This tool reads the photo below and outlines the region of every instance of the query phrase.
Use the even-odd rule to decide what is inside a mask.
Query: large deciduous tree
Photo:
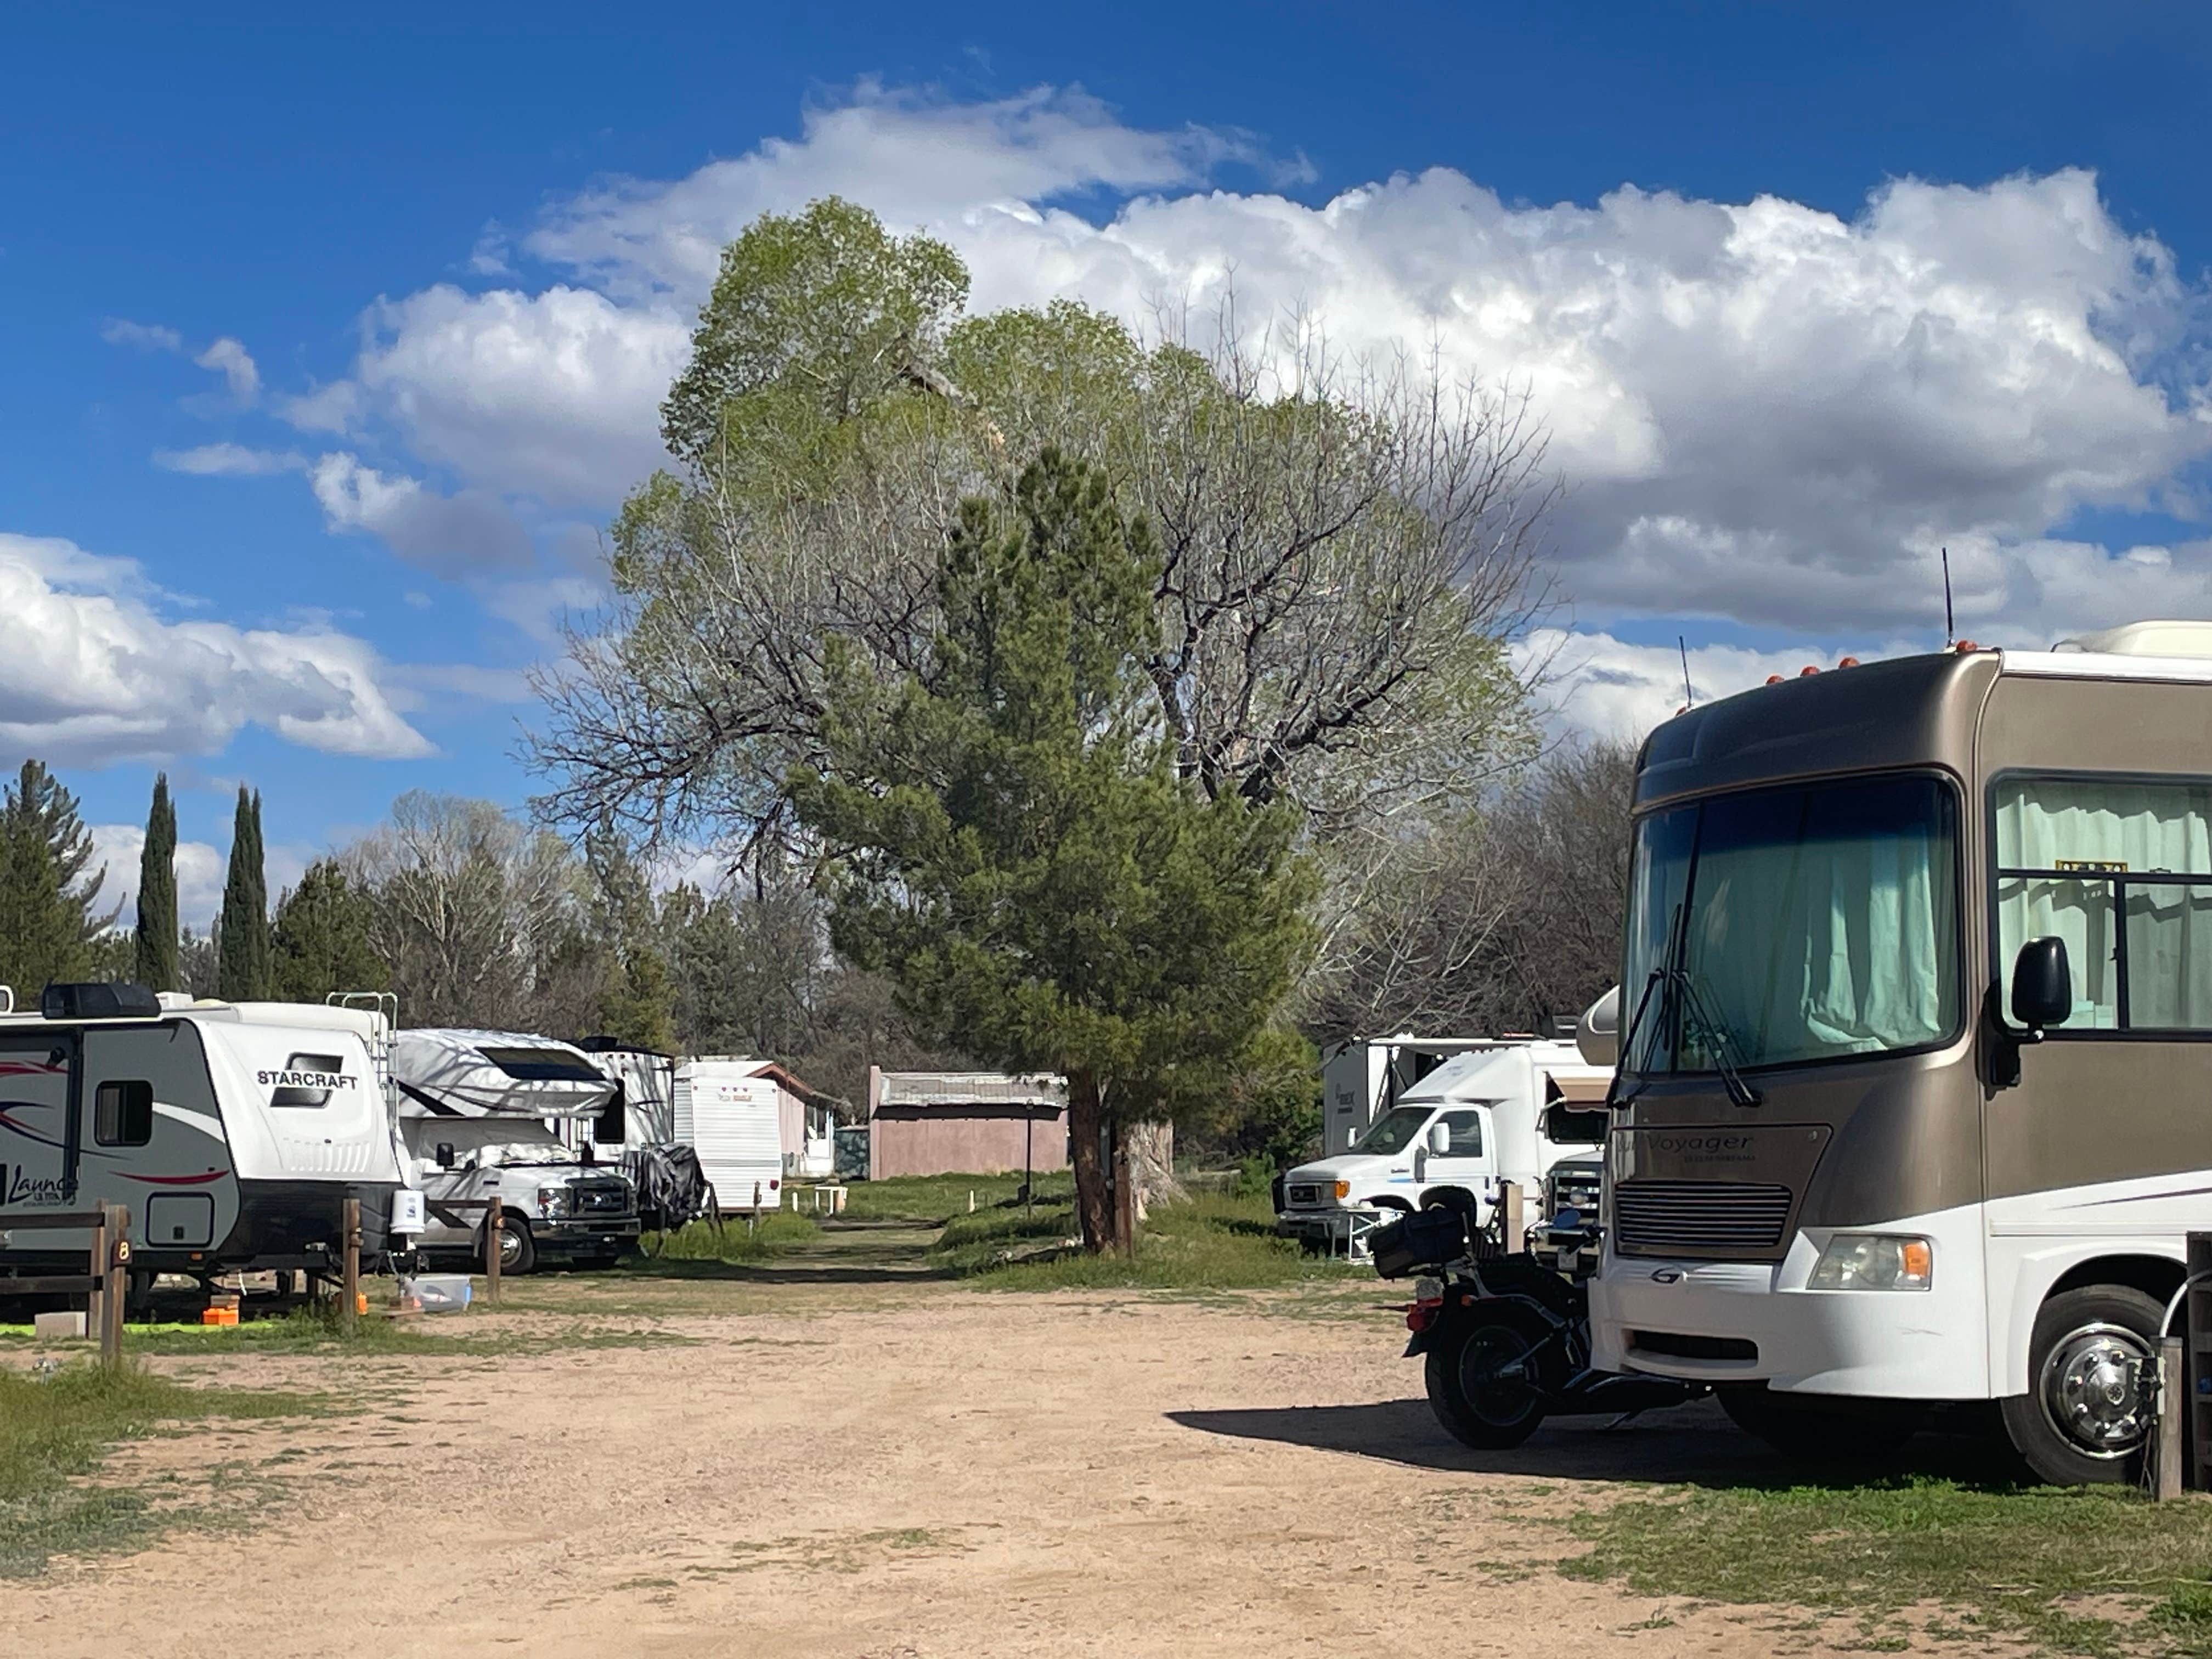
[[[174,862],[177,845],[177,823],[165,774],[156,775],[142,852],[134,939],[133,975],[135,981],[155,991],[173,991],[182,988],[179,963],[179,928]]]
[[[1152,678],[1160,550],[1145,519],[1124,517],[1103,470],[1050,452],[1024,471],[1009,501],[969,500],[941,550],[935,580],[937,630],[915,669],[886,681],[862,649],[833,642],[826,651],[821,765],[798,769],[789,784],[802,823],[833,851],[831,937],[850,959],[893,975],[903,1007],[922,1029],[1004,1066],[1066,1074],[1080,1221],[1091,1248],[1134,1247],[1133,1209],[1108,1204],[1109,1154],[1127,1194],[1128,1130],[1218,1091],[1268,1027],[1306,948],[1306,871],[1293,853],[1298,813],[1287,803],[1206,789],[1176,767],[1179,738],[1164,726]]]
[[[670,396],[666,437],[685,470],[641,486],[614,526],[616,601],[541,683],[550,714],[532,754],[551,784],[542,806],[580,825],[611,817],[647,835],[677,830],[740,848],[788,834],[787,777],[823,763],[831,644],[889,678],[919,671],[940,627],[936,558],[970,495],[1005,489],[1047,446],[1101,468],[1118,511],[1150,526],[1159,551],[1148,597],[1156,624],[1141,666],[1173,769],[1209,794],[1295,801],[1322,839],[1381,830],[1408,812],[1463,806],[1530,747],[1522,690],[1507,643],[1528,608],[1530,538],[1547,499],[1540,436],[1523,398],[1439,382],[1431,364],[1358,365],[1332,361],[1316,331],[1291,325],[1249,338],[1224,310],[1200,351],[1180,324],[1148,345],[1117,319],[1073,304],[963,318],[966,274],[942,245],[891,236],[864,210],[828,201],[795,217],[765,216],[730,247],[695,337],[696,361]]]

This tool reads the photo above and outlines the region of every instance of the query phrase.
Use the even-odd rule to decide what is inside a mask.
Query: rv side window
[[[98,1145],[110,1146],[134,1146],[148,1145],[152,1135],[154,1093],[150,1082],[141,1080],[112,1080],[100,1083],[95,1091],[94,1139]]]
[[[2074,981],[2074,1014],[2054,1035],[2103,1030],[2212,1030],[2212,782],[2069,776],[2005,777],[1995,784],[1996,973],[2002,982],[2027,939],[2056,936],[2065,942]]]
[[[1480,1157],[1484,1150],[1480,1111],[1468,1109],[1450,1111],[1443,1115],[1440,1120],[1449,1131],[1449,1157]]]

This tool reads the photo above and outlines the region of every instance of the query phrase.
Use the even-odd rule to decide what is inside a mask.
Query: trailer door
[[[79,1039],[74,1032],[0,1036],[0,1227],[10,1213],[76,1208],[81,1138],[78,1104],[81,1071]],[[18,1248],[67,1247],[70,1236],[52,1233],[24,1234]]]

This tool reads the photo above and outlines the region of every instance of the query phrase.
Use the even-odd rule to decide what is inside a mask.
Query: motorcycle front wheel
[[[1473,1320],[1444,1332],[1425,1354],[1425,1382],[1429,1401],[1440,1424],[1463,1444],[1479,1450],[1505,1450],[1522,1444],[1540,1425],[1546,1413],[1546,1396],[1534,1378],[1511,1373],[1539,1347],[1546,1334],[1537,1321],[1513,1309],[1479,1310]]]

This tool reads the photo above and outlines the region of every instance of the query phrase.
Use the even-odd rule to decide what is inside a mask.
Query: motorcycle
[[[1587,1282],[1598,1258],[1598,1230],[1573,1208],[1563,1209],[1538,1231],[1529,1249],[1506,1250],[1494,1206],[1488,1227],[1473,1228],[1463,1209],[1425,1210],[1380,1228],[1371,1238],[1377,1274],[1390,1280],[1418,1273],[1405,1321],[1411,1334],[1405,1357],[1424,1356],[1426,1395],[1440,1424],[1462,1443],[1479,1450],[1505,1450],[1524,1443],[1547,1416],[1601,1413],[1627,1415],[1684,1403],[1706,1392],[1704,1385],[1662,1378],[1601,1372],[1591,1369]]]

